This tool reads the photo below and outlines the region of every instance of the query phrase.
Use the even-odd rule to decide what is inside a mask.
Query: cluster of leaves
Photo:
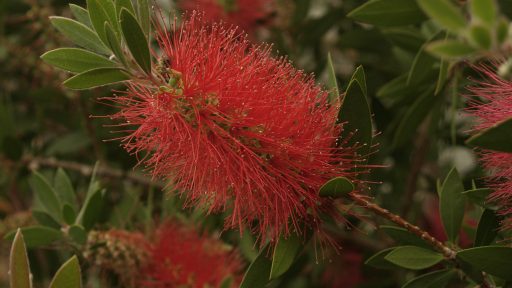
[[[422,213],[422,199],[438,199],[438,209],[446,245],[454,255],[434,249],[423,236],[379,220],[380,235],[365,221],[351,218],[352,226],[367,233],[353,233],[348,226],[337,222],[329,227],[343,240],[340,245],[356,245],[366,258],[367,287],[450,287],[454,285],[486,285],[490,287],[506,287],[511,281],[512,248],[502,244],[510,237],[509,232],[499,231],[500,218],[495,207],[485,200],[490,191],[479,181],[482,171],[473,167],[452,168],[454,161],[439,160],[454,147],[469,152],[466,144],[511,153],[510,133],[512,121],[507,120],[468,139],[465,130],[468,120],[456,114],[466,103],[460,95],[469,72],[464,63],[502,55],[510,43],[508,17],[512,17],[510,1],[476,0],[466,1],[434,0],[370,0],[362,5],[357,1],[323,4],[325,12],[319,18],[310,15],[318,3],[308,0],[296,0],[287,27],[271,28],[269,40],[276,42],[276,48],[317,75],[327,75],[326,86],[332,89],[332,97],[338,97],[339,91],[345,91],[339,121],[346,124],[346,133],[357,131],[351,141],[361,143],[361,156],[372,152],[370,163],[391,163],[392,169],[377,169],[371,178],[383,182],[376,187],[376,200],[384,207],[418,223],[425,224],[427,216]],[[73,110],[63,111],[59,105],[82,103],[92,95],[86,92],[70,100],[52,83],[42,91],[26,88],[33,100],[14,97],[24,92],[21,87],[14,93],[0,91],[5,98],[0,103],[0,134],[2,170],[8,177],[1,177],[0,184],[7,191],[33,191],[33,195],[23,192],[16,196],[4,195],[12,201],[24,197],[21,207],[30,207],[37,224],[6,234],[5,239],[14,239],[11,259],[11,281],[30,281],[22,233],[28,248],[57,247],[61,254],[68,247],[79,257],[91,229],[101,227],[132,228],[141,224],[149,230],[155,218],[171,216],[201,224],[205,230],[215,231],[221,227],[221,217],[204,215],[203,210],[180,211],[180,200],[149,188],[116,179],[129,174],[109,171],[109,194],[99,183],[100,169],[96,168],[88,182],[80,172],[69,176],[60,168],[51,178],[49,171],[29,173],[26,166],[37,159],[32,156],[60,156],[70,160],[94,163],[99,158],[122,170],[129,170],[133,163],[113,145],[98,149],[96,140],[108,138],[87,119],[77,118]],[[150,10],[148,1],[129,1],[87,0],[84,6],[68,5],[74,19],[55,16],[50,18],[51,25],[77,47],[57,48],[42,55],[42,60],[75,75],[64,81],[64,86],[73,89],[87,89],[152,74],[157,67],[152,66]],[[226,242],[237,245],[249,263],[240,287],[309,287],[320,282],[317,275],[329,267],[330,263],[314,264],[316,256],[308,237],[293,236],[279,240],[271,254],[266,246],[257,251],[251,236],[227,232],[222,237]],[[57,273],[50,287],[80,287],[78,258],[72,257]],[[324,197],[346,197],[355,187],[346,178],[335,178],[324,185],[319,192]],[[103,115],[107,108],[87,102],[81,109],[93,108],[92,114]],[[340,56],[353,68],[362,63],[352,74],[340,69]],[[372,151],[372,134],[379,130],[379,152]],[[337,40],[328,45],[320,41],[334,31]],[[59,125],[36,126],[31,114],[36,114],[41,123],[54,122]],[[353,243],[346,243],[347,234],[358,236]],[[461,231],[470,237],[470,244],[463,243]],[[108,93],[107,89],[94,91],[96,97]],[[55,126],[66,136],[53,135]],[[8,4],[1,11],[17,10]],[[467,219],[474,220],[476,225],[467,225]],[[76,284],[62,284],[66,278]],[[358,214],[360,208],[348,207]],[[53,6],[64,7],[56,0]],[[53,101],[58,108],[48,106]],[[391,187],[391,192],[379,187]]]

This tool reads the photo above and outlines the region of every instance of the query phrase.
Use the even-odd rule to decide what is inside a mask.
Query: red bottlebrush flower
[[[302,232],[307,225],[317,231],[321,223],[320,214],[340,215],[329,200],[318,196],[318,190],[327,180],[337,176],[344,176],[356,181],[354,167],[357,163],[354,147],[346,147],[346,141],[336,142],[343,126],[336,124],[339,102],[328,104],[328,92],[314,83],[314,79],[297,70],[284,58],[271,58],[269,46],[253,46],[234,30],[228,30],[219,25],[204,25],[201,18],[194,14],[178,28],[174,25],[169,33],[160,28],[157,36],[159,45],[164,54],[159,69],[161,76],[153,84],[132,82],[127,93],[113,99],[122,106],[121,111],[112,117],[126,121],[124,125],[135,127],[123,140],[126,150],[144,157],[140,161],[151,168],[154,176],[170,179],[177,191],[186,196],[187,204],[209,206],[209,212],[232,210],[226,221],[226,227],[249,227],[263,239],[277,240],[281,234],[288,235],[291,230]]]
[[[152,245],[149,263],[144,272],[147,278],[142,284],[146,287],[195,287],[199,288],[208,287],[219,287],[221,283],[229,277],[232,277],[234,286],[239,282],[242,265],[240,258],[236,251],[228,247],[217,239],[200,235],[194,229],[177,224],[168,222],[162,225],[156,230],[154,243]]]
[[[472,95],[479,98],[470,101],[468,111],[478,119],[473,129],[475,133],[512,117],[512,82],[501,78],[491,67],[480,67],[478,71],[482,72],[486,79],[477,82],[475,86],[469,88]],[[488,150],[483,149],[480,153],[484,167],[492,173],[488,180],[490,187],[494,190],[490,196],[490,200],[500,205],[503,214],[508,215],[512,214],[512,168],[510,164],[512,161],[512,153],[507,153]],[[509,228],[512,224],[509,218],[507,225]]]
[[[178,6],[183,10],[189,12],[196,10],[204,13],[204,20],[213,23],[218,22],[222,20],[231,25],[238,26],[248,33],[254,31],[260,21],[262,21],[269,17],[271,6],[273,1],[269,0],[182,0],[178,2]]]

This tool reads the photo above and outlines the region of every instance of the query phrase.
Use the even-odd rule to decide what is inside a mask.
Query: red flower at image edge
[[[328,92],[316,85],[313,78],[296,69],[284,58],[271,58],[269,46],[254,46],[236,32],[216,24],[204,24],[200,16],[194,14],[179,27],[173,24],[170,32],[160,28],[156,38],[163,53],[159,66],[160,78],[150,84],[132,81],[127,92],[111,99],[121,106],[121,111],[112,117],[126,122],[120,125],[134,128],[123,139],[125,149],[141,157],[140,162],[151,168],[154,176],[170,180],[174,188],[185,196],[188,205],[202,205],[209,208],[208,212],[231,211],[225,222],[225,228],[237,227],[241,230],[248,226],[262,239],[277,240],[281,234],[287,235],[292,231],[302,232],[306,226],[319,231],[321,212],[342,219],[331,199],[320,198],[318,189],[328,180],[337,176],[343,176],[357,182],[355,176],[366,171],[353,172],[359,161],[353,146],[347,147],[346,141],[337,141],[343,126],[336,124],[339,107],[338,99],[328,105]]]
[[[212,23],[223,21],[230,25],[234,25],[249,33],[253,31],[261,20],[262,21],[268,17],[271,7],[273,1],[269,0],[182,0],[178,2],[178,6],[183,10],[187,12],[191,12],[195,10],[200,11],[203,15],[203,20]]]
[[[158,227],[154,236],[155,241],[152,243],[148,265],[143,271],[147,280],[140,284],[146,287],[189,287],[193,288],[214,287],[219,287],[222,282],[231,277],[234,286],[239,282],[240,274],[242,270],[242,263],[239,256],[236,251],[228,247],[220,241],[214,238],[199,235],[193,228],[187,227],[174,223],[167,222]]]
[[[489,67],[481,67],[477,69],[485,75],[485,81],[478,81],[476,86],[469,87],[472,96],[479,97],[471,101],[468,111],[478,119],[473,129],[474,133],[490,127],[512,117],[512,82],[502,79],[494,70]],[[489,186],[494,190],[490,196],[490,200],[496,203],[502,207],[501,211],[504,215],[512,214],[512,165],[512,153],[500,152],[482,149],[480,153],[484,168],[491,172],[491,176],[488,177]],[[508,219],[506,225],[509,229],[512,224]]]

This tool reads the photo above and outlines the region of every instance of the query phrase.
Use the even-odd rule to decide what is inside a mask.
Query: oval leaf
[[[485,209],[479,221],[475,238],[474,245],[475,247],[488,245],[492,243],[496,237],[498,233],[499,226],[499,219],[494,211],[489,209]]]
[[[379,227],[382,230],[400,245],[410,245],[422,247],[427,249],[431,249],[430,245],[422,239],[416,235],[411,233],[405,229],[400,227],[383,225]]]
[[[246,272],[239,287],[242,288],[260,288],[265,286],[269,281],[269,277],[271,269],[272,263],[265,255],[266,255],[267,246],[260,251],[260,252],[256,259],[251,263]]]
[[[428,273],[420,276],[411,280],[405,284],[402,288],[442,288],[446,286],[457,274],[456,270],[452,270],[444,269],[446,270],[441,270]]]
[[[49,288],[81,288],[82,286],[80,265],[76,256],[74,256],[71,258],[59,268],[50,284]]]
[[[429,52],[439,57],[450,58],[459,58],[469,56],[475,53],[477,50],[471,46],[467,44],[453,40],[441,40],[437,41],[434,41],[428,44],[426,48]]]
[[[416,270],[424,269],[432,266],[438,263],[443,260],[443,255],[439,253],[419,247],[413,246],[402,246],[396,248],[385,256],[384,258],[390,262],[404,268]]]
[[[393,246],[392,248],[388,248],[380,251],[373,255],[365,261],[365,264],[371,266],[375,268],[384,269],[391,269],[399,267],[385,259],[385,258],[389,253],[395,249]]]
[[[320,197],[329,197],[338,198],[348,194],[348,193],[352,192],[355,188],[351,181],[344,177],[337,177],[332,179],[327,182],[320,188],[319,193]]]
[[[457,257],[469,263],[475,267],[490,274],[497,276],[506,280],[512,280],[512,247],[496,246],[484,246],[463,250],[458,252]]]
[[[52,216],[55,220],[60,221],[62,220],[61,208],[61,204],[58,198],[57,194],[53,188],[44,177],[39,173],[35,171],[31,177],[30,180],[31,187],[34,192],[45,210],[48,214]]]
[[[137,63],[147,74],[151,74],[151,60],[148,42],[142,29],[137,20],[127,9],[123,8],[120,15],[121,27],[124,38],[129,49],[132,55]]]
[[[54,181],[54,188],[57,194],[63,203],[67,203],[72,206],[75,210],[78,208],[76,196],[75,192],[70,179],[65,171],[61,168],[59,168],[55,176]]]
[[[75,225],[70,226],[68,232],[69,235],[73,241],[80,245],[84,245],[86,243],[87,239],[87,233],[83,227],[75,224]]]
[[[69,4],[70,9],[72,13],[76,20],[85,25],[92,28],[92,23],[91,23],[88,11],[82,7],[79,6],[74,4]]]
[[[51,22],[54,27],[75,44],[87,49],[107,55],[111,53],[106,46],[101,42],[97,34],[89,28],[83,24],[74,20],[67,18],[54,16],[50,18]]]
[[[455,243],[456,239],[459,234],[464,214],[465,204],[465,200],[462,193],[463,193],[464,189],[461,179],[456,169],[454,167],[449,173],[442,185],[442,188],[439,195],[440,200],[439,209],[443,226],[449,241]]]
[[[89,12],[90,19],[95,31],[101,40],[104,44],[108,44],[108,42],[104,30],[104,22],[110,22],[110,18],[106,11],[101,3],[112,2],[110,1],[105,1],[91,0],[87,0],[87,9]]]
[[[114,67],[117,65],[106,58],[92,52],[87,51],[82,49],[74,48],[60,48],[45,53],[40,57],[47,63],[59,68],[72,72],[78,73],[97,68],[110,67]]]
[[[275,279],[285,273],[290,268],[299,252],[302,245],[300,239],[298,235],[293,233],[286,238],[281,237],[278,242],[274,250],[271,269],[270,275],[270,279]]]
[[[468,3],[470,4],[471,15],[489,26],[493,25],[497,18],[497,6],[494,0],[472,0]]]
[[[129,80],[128,74],[123,70],[119,68],[98,68],[81,73],[74,76],[68,79],[63,83],[66,87],[79,90],[83,89],[87,89],[95,87],[102,86],[124,81]]]
[[[12,245],[10,253],[9,274],[11,287],[20,288],[32,288],[31,282],[30,269],[24,239],[20,229],[19,228],[16,232]]]
[[[479,25],[474,25],[470,28],[470,32],[471,40],[479,47],[483,49],[490,49],[492,45],[492,40],[491,31],[486,27]]]
[[[461,12],[458,7],[453,4],[448,0],[416,0],[425,13],[431,17],[434,21],[438,23],[445,28],[451,31],[455,32],[466,29],[466,20]]]
[[[63,235],[61,231],[55,229],[42,226],[31,226],[20,228],[24,238],[27,247],[31,248],[49,245],[55,241],[63,239]],[[15,231],[7,234],[4,238],[8,240],[15,238]]]
[[[405,0],[371,0],[360,6],[348,14],[347,16],[357,21],[384,27],[395,26],[401,26],[420,23],[426,19],[425,15],[415,2],[417,1]]]
[[[512,118],[509,118],[487,129],[481,131],[470,138],[466,142],[467,144],[480,147],[486,149],[498,151],[503,152],[512,153],[512,137],[510,137],[512,130]]]

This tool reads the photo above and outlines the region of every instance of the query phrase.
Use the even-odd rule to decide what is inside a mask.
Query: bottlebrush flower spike
[[[208,287],[219,287],[222,282],[231,276],[233,286],[239,283],[242,266],[241,259],[237,252],[216,239],[208,236],[200,235],[194,229],[176,223],[168,222],[159,226],[156,231],[154,236],[155,241],[151,244],[151,251],[149,263],[143,271],[147,279],[141,284],[145,287],[195,287],[199,288]]]
[[[234,25],[239,27],[249,33],[253,31],[257,27],[258,23],[264,20],[269,16],[273,0],[182,0],[177,3],[181,10],[191,12],[195,10],[203,12],[203,20],[213,23],[221,21],[224,21],[230,25]]]
[[[154,176],[171,180],[174,188],[186,197],[188,205],[202,205],[209,208],[208,212],[232,211],[225,221],[225,228],[238,227],[242,230],[247,226],[263,240],[274,240],[293,231],[300,233],[307,227],[319,232],[321,213],[341,218],[331,199],[320,198],[318,189],[328,180],[336,176],[343,176],[357,182],[355,176],[366,171],[352,169],[361,161],[355,155],[355,147],[346,147],[346,141],[336,142],[343,126],[336,124],[339,102],[328,104],[328,93],[315,83],[313,77],[295,69],[285,58],[271,58],[269,46],[253,46],[233,29],[226,29],[216,24],[205,24],[200,16],[194,14],[179,27],[173,24],[170,33],[160,26],[156,36],[163,55],[159,65],[159,83],[150,84],[132,81],[127,92],[111,99],[122,107],[113,117],[126,123],[120,125],[134,128],[122,140],[127,150],[142,157],[140,162],[151,168]]]
[[[502,121],[512,117],[512,82],[501,78],[491,67],[484,66],[477,69],[485,75],[485,80],[478,81],[475,86],[469,87],[470,93],[478,99],[470,101],[468,111],[477,118],[477,122],[473,128],[475,133],[479,131],[490,127]],[[494,190],[490,196],[490,200],[496,203],[502,207],[501,212],[506,215],[512,214],[512,165],[512,153],[499,152],[483,149],[480,153],[483,164],[486,169],[492,173],[488,180],[490,187]],[[506,228],[512,228],[512,223],[510,219],[504,223]]]

